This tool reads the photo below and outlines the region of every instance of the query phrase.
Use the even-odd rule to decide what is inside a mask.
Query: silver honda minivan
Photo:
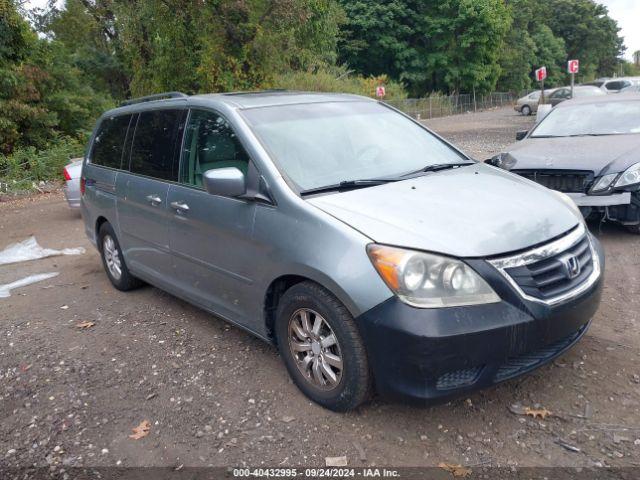
[[[124,292],[147,282],[188,301],[276,345],[294,382],[311,400],[336,411],[352,410],[374,393],[421,402],[447,398],[525,374],[559,356],[581,338],[600,302],[604,263],[603,252],[570,199],[523,178],[473,160],[416,121],[378,101],[352,95],[269,91],[263,92],[186,96],[177,92],[141,98],[106,113],[98,121],[84,161],[81,182],[83,216],[87,234],[99,250],[110,282]]]

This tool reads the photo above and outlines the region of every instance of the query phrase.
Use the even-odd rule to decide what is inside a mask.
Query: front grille
[[[508,358],[498,369],[494,377],[495,382],[508,379],[519,375],[533,369],[546,362],[566,349],[586,330],[588,324],[585,324],[577,331],[551,344],[528,353]]]
[[[510,276],[525,294],[543,300],[548,300],[562,295],[574,289],[590,278],[594,268],[591,246],[587,234],[583,234],[578,241],[565,250],[537,261],[524,265],[504,269],[505,273]],[[579,271],[576,275],[576,267]]]
[[[437,390],[447,390],[467,386],[473,384],[478,377],[483,367],[474,367],[472,368],[464,369],[448,372],[440,376],[437,381],[436,386]]]
[[[567,193],[585,193],[593,180],[593,173],[588,171],[560,170],[512,170],[511,172],[517,174],[535,182],[548,188],[554,190]]]

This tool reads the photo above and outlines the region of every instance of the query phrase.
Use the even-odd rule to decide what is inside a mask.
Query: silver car
[[[530,93],[518,99],[515,104],[514,107],[515,110],[523,115],[528,116],[538,111],[539,103],[541,99],[541,90],[537,90]],[[544,94],[546,100],[556,90],[554,89],[545,89]]]
[[[173,93],[139,99],[104,114],[96,126],[82,171],[82,207],[87,235],[100,251],[107,276],[116,288],[125,291],[147,282],[188,301],[276,345],[294,382],[311,400],[336,411],[354,409],[373,393],[423,402],[458,395],[530,372],[569,349],[585,332],[600,302],[604,263],[600,244],[586,229],[581,214],[570,199],[511,173],[474,161],[417,122],[382,103],[354,95],[264,92],[189,96]]]
[[[80,202],[81,194],[80,187],[81,169],[82,171],[83,158],[77,158],[71,160],[63,169],[63,176],[65,180],[63,191],[70,208],[75,209],[80,209]]]

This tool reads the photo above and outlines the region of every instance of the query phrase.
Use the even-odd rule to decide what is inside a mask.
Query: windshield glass
[[[529,138],[544,137],[559,137],[589,135],[606,135],[640,133],[640,101],[630,101],[626,102],[617,101],[609,103],[580,104],[554,109],[545,117]]]
[[[469,161],[465,157],[413,122],[389,108],[374,102],[330,102],[247,109],[243,114],[252,128],[269,152],[279,169],[301,190],[316,188],[351,180],[396,177],[430,165],[459,163]]]

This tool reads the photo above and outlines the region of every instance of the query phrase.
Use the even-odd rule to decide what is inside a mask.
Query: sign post
[[[547,71],[545,66],[543,66],[535,70],[535,74],[536,80],[540,82],[541,94],[541,104],[545,104],[544,87],[544,81],[547,76]]]
[[[571,74],[571,98],[573,98],[574,88],[575,78],[575,74],[579,72],[579,60],[575,59],[568,61],[567,70],[569,71],[567,72]]]

